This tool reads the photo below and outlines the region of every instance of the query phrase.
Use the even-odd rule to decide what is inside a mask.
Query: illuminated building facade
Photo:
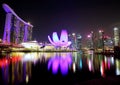
[[[99,33],[98,38],[99,36],[98,44],[98,48],[103,50],[101,51],[104,51],[104,31],[103,30],[99,30]]]
[[[88,35],[87,36],[88,39],[87,40],[88,48],[90,49],[94,49],[94,42],[93,37],[94,39],[93,32],[92,30],[91,33]]]
[[[29,42],[24,42],[20,44],[24,47],[24,48],[34,50],[38,50],[36,51],[40,50],[40,46],[38,42],[36,41],[27,41]]]
[[[118,46],[119,44],[119,29],[118,28],[114,28],[114,46]]]
[[[32,38],[32,29],[33,27],[30,23],[26,22],[23,20],[18,16],[17,15],[7,4],[3,4],[3,7],[6,13],[5,27],[4,28],[3,42],[11,43],[15,43],[18,44],[22,42],[30,41]]]
[[[113,39],[111,37],[105,36],[104,39],[104,46],[105,50],[112,50],[113,48]]]
[[[48,38],[50,42],[50,43],[56,47],[66,47],[70,46],[71,42],[72,41],[68,41],[68,34],[66,30],[63,30],[61,31],[60,40],[57,34],[57,32],[53,32],[52,36],[52,40],[48,34]]]
[[[77,37],[77,50],[81,50],[82,46],[82,41],[81,43],[82,36],[79,34],[78,33],[76,39]]]
[[[71,33],[73,34],[69,34],[69,40],[72,42],[70,46],[71,49],[75,49],[76,51],[77,47],[77,37],[75,33]]]

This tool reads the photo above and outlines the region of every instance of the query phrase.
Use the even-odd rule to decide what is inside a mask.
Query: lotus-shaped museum
[[[68,34],[66,30],[62,30],[61,32],[60,39],[59,38],[57,32],[53,32],[52,36],[52,40],[48,34],[48,38],[50,42],[50,43],[57,47],[66,47],[70,45],[71,43],[71,41],[68,41]]]

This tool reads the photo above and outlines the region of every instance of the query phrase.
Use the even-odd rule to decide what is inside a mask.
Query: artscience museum
[[[58,35],[57,32],[53,32],[52,36],[52,40],[48,34],[48,38],[50,42],[50,43],[56,47],[66,47],[70,46],[71,42],[72,41],[68,41],[68,34],[66,30],[63,30],[61,31],[60,40]]]

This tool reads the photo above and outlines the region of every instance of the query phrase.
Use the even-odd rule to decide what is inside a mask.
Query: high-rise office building
[[[77,37],[77,44],[76,42],[77,46],[77,50],[81,50],[82,46],[82,36],[79,34],[78,33],[76,39]]]
[[[119,29],[115,27],[114,30],[114,46],[119,46]]]
[[[77,47],[77,40],[76,33],[71,33],[73,34],[69,34],[69,39],[72,43],[71,42],[70,48],[75,49],[76,51]]]
[[[93,31],[91,31],[91,32],[87,37],[87,45],[89,46],[86,46],[90,49],[94,49],[94,38]]]
[[[99,30],[99,33],[98,38],[99,36],[98,41],[98,48],[104,50],[104,31],[103,30]]]

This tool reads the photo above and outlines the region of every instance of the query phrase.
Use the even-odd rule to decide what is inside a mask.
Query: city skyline
[[[24,20],[29,22],[34,26],[33,29],[33,40],[42,41],[48,41],[48,40],[47,36],[53,32],[56,31],[60,34],[61,30],[63,29],[67,29],[68,33],[79,33],[85,38],[91,31],[92,30],[96,32],[100,29],[102,29],[106,32],[104,33],[107,34],[110,36],[114,35],[113,34],[113,28],[114,26],[118,26],[119,27],[120,18],[119,3],[111,1],[103,1],[101,0],[97,2],[98,1],[81,1],[65,0],[67,1],[62,0],[58,1],[54,0],[48,1],[50,0],[42,0],[34,2],[33,2],[29,0],[29,3],[27,0],[25,1],[13,1],[5,0],[7,1],[2,1],[0,8],[0,13],[1,11],[0,18],[0,33],[1,31],[0,38],[4,37],[3,36],[3,33],[5,21],[5,13],[2,7],[2,4],[5,3],[9,5],[17,14],[19,16]]]

